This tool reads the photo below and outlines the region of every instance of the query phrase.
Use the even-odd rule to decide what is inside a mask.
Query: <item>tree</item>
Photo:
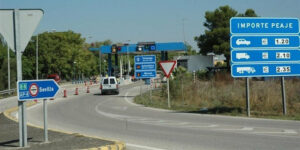
[[[70,31],[64,32],[46,32],[39,34],[39,70],[40,78],[47,78],[47,75],[55,73],[59,74],[62,79],[71,80],[75,75],[78,77],[84,76],[88,77],[100,73],[97,69],[97,58],[88,50],[84,48],[85,43],[85,39],[81,37],[81,34]],[[31,79],[35,78],[35,56],[36,46],[35,48],[36,41],[36,37],[33,37],[31,43],[30,41],[23,55],[23,75],[24,79]],[[77,68],[75,73],[74,68]]]
[[[254,10],[252,9],[247,9],[245,13],[243,14],[238,14],[238,12],[226,5],[227,6],[222,6],[212,12],[208,10],[205,14],[206,22],[204,22],[204,26],[206,27],[205,33],[199,36],[194,38],[197,43],[197,44],[200,49],[200,53],[204,55],[208,55],[207,54],[212,52],[219,55],[224,54],[226,58],[227,66],[229,69],[230,61],[230,27],[229,29],[230,23],[230,18],[238,16],[241,17],[255,17],[257,16]]]

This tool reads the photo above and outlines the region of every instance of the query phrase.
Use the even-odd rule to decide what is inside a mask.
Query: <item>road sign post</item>
[[[171,74],[172,70],[173,71],[176,64],[176,61],[160,61],[159,64],[163,71],[167,79],[167,83],[168,97],[168,107],[171,108],[170,100],[169,83],[169,78]]]
[[[48,127],[47,124],[48,126],[47,119],[48,121],[47,116],[48,116],[47,113],[47,99],[43,99],[43,105],[44,119],[44,142],[48,142]]]
[[[17,93],[19,102],[25,102],[30,100],[39,99],[43,99],[43,106],[44,128],[44,142],[48,142],[48,136],[47,117],[47,98],[54,98],[57,93],[58,93],[59,89],[59,85],[52,79],[48,80],[28,80],[18,81],[17,86]]]
[[[231,36],[230,40],[231,54],[231,73],[233,77],[246,77],[246,103],[248,117],[250,116],[249,87],[249,77],[272,77],[277,76],[281,77],[282,94],[283,112],[284,116],[286,113],[286,105],[284,83],[284,76],[300,76],[300,67],[299,20],[296,18],[269,18],[249,17],[251,18],[243,17],[233,17],[230,21],[230,30]]]

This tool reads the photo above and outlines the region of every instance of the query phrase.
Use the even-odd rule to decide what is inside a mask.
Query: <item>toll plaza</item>
[[[107,59],[108,65],[108,75],[110,76],[114,75],[112,73],[112,55],[116,56],[115,57],[115,66],[118,66],[118,56],[121,55],[139,55],[144,54],[142,55],[149,54],[161,54],[161,60],[168,60],[168,53],[171,52],[183,52],[187,50],[185,44],[182,42],[170,42],[166,43],[146,42],[139,42],[136,44],[118,44],[108,45],[102,46],[98,48],[91,48],[88,50],[93,51],[99,51],[100,54],[107,54],[108,56],[108,61]]]

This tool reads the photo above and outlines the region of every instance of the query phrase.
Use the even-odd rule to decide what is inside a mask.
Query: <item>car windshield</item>
[[[110,80],[110,84],[115,84],[115,81],[112,77]]]
[[[103,82],[103,84],[108,84],[108,79],[104,79]]]

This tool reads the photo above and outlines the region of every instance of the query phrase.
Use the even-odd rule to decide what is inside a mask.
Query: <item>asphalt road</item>
[[[97,88],[91,89],[91,93],[77,96],[73,96],[66,99],[57,99],[48,104],[49,128],[51,128],[106,138],[120,140],[125,142],[128,150],[157,150],[168,149],[172,150],[193,149],[197,150],[201,149],[210,150],[217,149],[228,150],[241,149],[250,150],[257,149],[272,150],[276,149],[280,150],[285,149],[294,150],[298,150],[300,146],[300,122],[296,121],[286,121],[262,119],[257,119],[196,114],[184,113],[148,108],[138,105],[132,103],[133,97],[140,93],[140,86],[128,85],[121,88],[119,95],[108,95],[102,96]],[[28,119],[30,123],[42,126],[43,121],[42,116],[42,105],[37,105],[28,109]]]

